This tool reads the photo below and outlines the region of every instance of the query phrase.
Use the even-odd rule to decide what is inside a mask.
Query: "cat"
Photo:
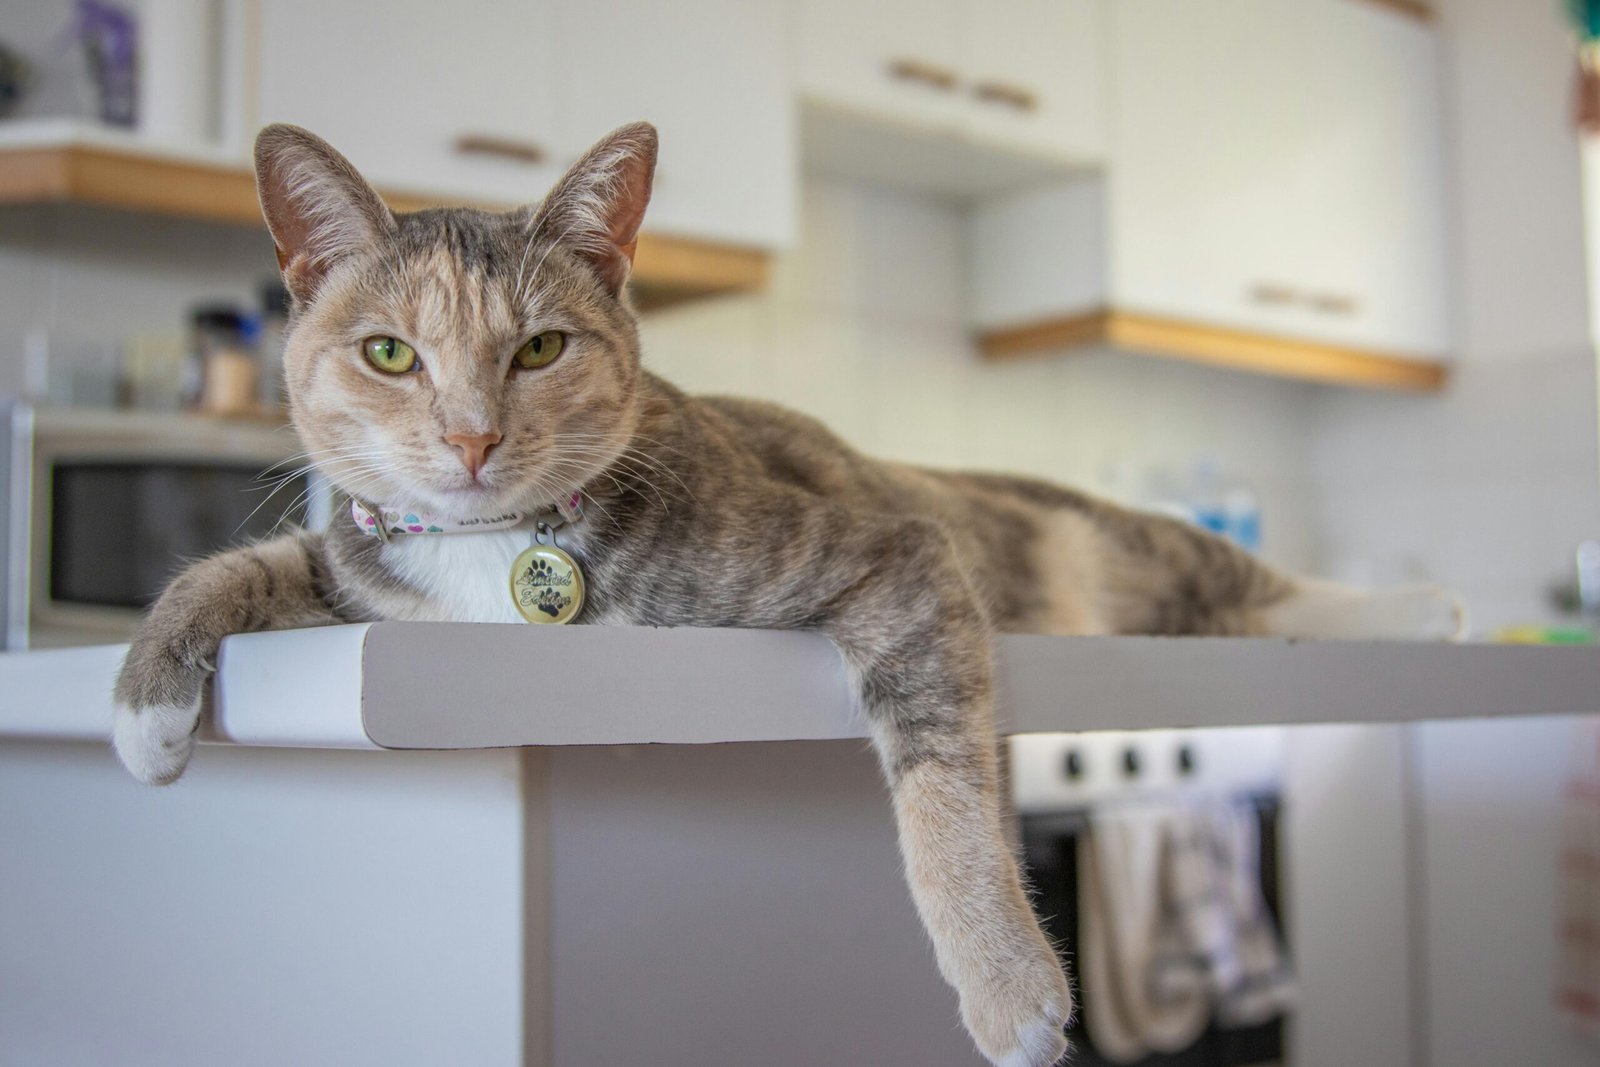
[[[1037,480],[882,463],[860,455],[812,419],[765,402],[689,396],[642,369],[636,321],[625,288],[652,183],[658,142],[654,127],[641,123],[615,130],[580,159],[537,206],[501,214],[443,207],[397,216],[333,147],[295,126],[265,127],[255,148],[259,198],[294,307],[285,358],[291,417],[313,464],[362,511],[339,512],[327,533],[297,531],[195,563],[174,580],[141,623],[116,684],[115,747],[127,769],[146,783],[173,782],[194,750],[201,694],[226,634],[367,620],[521,621],[506,587],[509,565],[530,543],[530,524],[487,528],[564,503],[559,542],[582,567],[582,623],[808,629],[829,635],[848,664],[890,792],[910,891],[973,1040],[991,1063],[1040,1067],[1062,1057],[1073,1003],[1065,969],[1031,913],[1002,824],[993,717],[992,635],[1000,631],[1082,634],[1282,634],[1312,637],[1451,637],[1463,623],[1454,598],[1430,587],[1369,596],[1281,575],[1225,541],[1177,520],[1136,512]],[[386,532],[383,506],[486,526],[469,534]],[[543,610],[566,610],[565,591]]]

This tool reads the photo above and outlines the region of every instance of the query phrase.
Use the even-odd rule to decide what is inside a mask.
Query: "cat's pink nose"
[[[487,433],[475,434],[455,433],[444,435],[444,440],[458,453],[458,457],[471,476],[475,479],[484,465],[489,451],[500,442],[502,434],[496,433]]]

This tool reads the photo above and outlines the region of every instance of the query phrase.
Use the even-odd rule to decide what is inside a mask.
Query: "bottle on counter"
[[[1255,552],[1261,548],[1262,530],[1259,500],[1253,489],[1244,482],[1224,476],[1218,463],[1205,457],[1194,464],[1184,502],[1190,518],[1196,525],[1226,537],[1248,551]]]
[[[230,305],[211,305],[196,309],[192,316],[192,353],[188,393],[193,407],[208,414],[228,416],[246,416],[259,414],[258,395],[260,372],[255,349],[260,333],[260,321]]]

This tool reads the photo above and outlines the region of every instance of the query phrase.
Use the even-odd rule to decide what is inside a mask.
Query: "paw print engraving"
[[[558,617],[561,611],[572,603],[572,598],[562,594],[551,588],[546,588],[535,605],[536,609],[554,618]]]

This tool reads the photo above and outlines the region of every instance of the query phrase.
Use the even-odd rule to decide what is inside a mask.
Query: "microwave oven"
[[[184,414],[36,407],[21,401],[0,402],[4,433],[0,441],[0,499],[5,505],[0,541],[4,649],[100,643],[127,639],[139,618],[183,564],[231,545],[262,538],[283,524],[324,525],[330,502],[325,484],[312,473],[298,472],[301,446],[289,425]]]

